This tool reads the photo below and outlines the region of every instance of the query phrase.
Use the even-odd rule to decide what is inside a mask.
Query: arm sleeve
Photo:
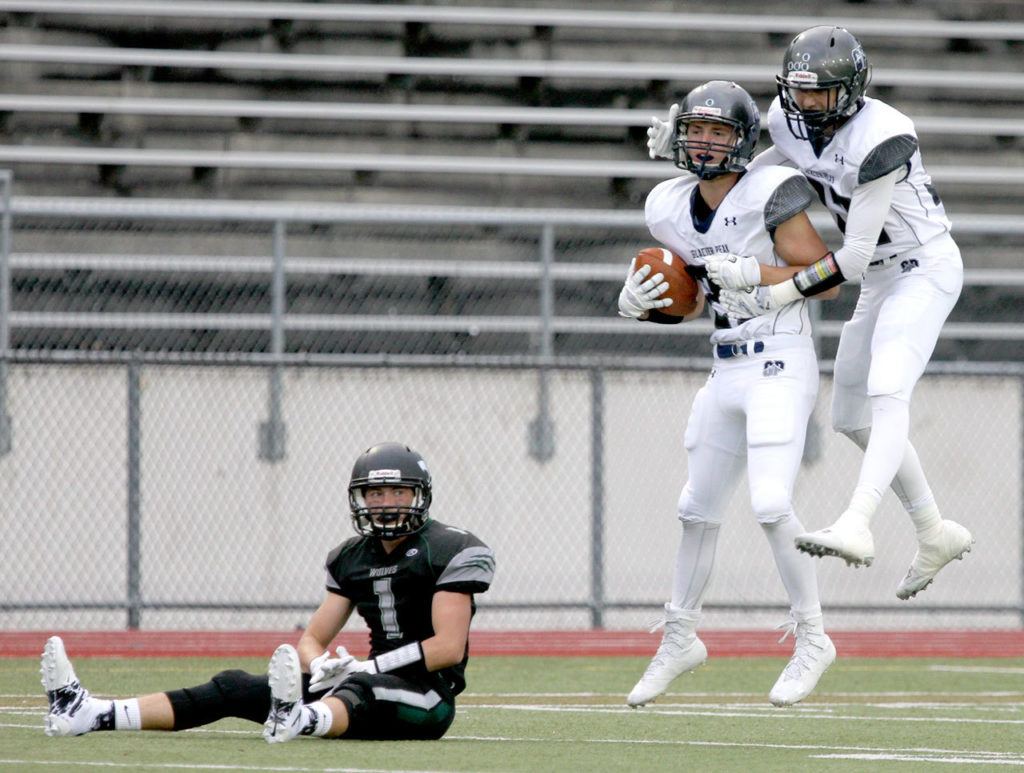
[[[768,165],[795,167],[792,161],[773,145],[756,155],[747,165],[746,169],[751,170]]]
[[[809,207],[816,197],[809,183],[802,175],[789,177],[780,184],[770,196],[764,208],[764,217],[766,226],[770,233],[774,233],[775,229],[783,223]]]
[[[846,278],[857,277],[865,271],[874,254],[878,239],[891,206],[892,196],[897,180],[903,174],[902,166],[881,177],[856,187],[853,194],[845,230],[843,246],[835,252],[835,261]]]

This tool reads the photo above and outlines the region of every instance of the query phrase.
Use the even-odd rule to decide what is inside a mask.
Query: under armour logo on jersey
[[[841,165],[845,165],[845,157],[836,152],[834,155],[834,163]]]
[[[919,267],[919,261],[916,259],[909,259],[902,261],[900,265],[902,273],[908,273],[914,269]]]
[[[724,217],[724,226],[733,226],[737,225],[737,217]]]
[[[774,360],[764,362],[763,372],[763,376],[767,377],[776,376],[780,371],[784,370],[785,366],[784,361]]]

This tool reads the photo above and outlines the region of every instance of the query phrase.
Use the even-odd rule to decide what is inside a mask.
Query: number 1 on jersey
[[[378,599],[378,605],[380,612],[381,625],[389,639],[401,638],[402,634],[398,624],[395,603],[395,597],[391,587],[391,577],[374,580],[373,589]]]

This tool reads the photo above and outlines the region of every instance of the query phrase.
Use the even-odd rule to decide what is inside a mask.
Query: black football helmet
[[[386,539],[394,539],[418,532],[427,523],[432,496],[431,477],[423,457],[407,446],[396,443],[384,443],[369,447],[354,463],[348,490],[351,515],[354,527],[358,534]],[[366,504],[365,489],[374,486],[399,486],[414,489],[413,505],[405,507],[371,507]]]
[[[757,106],[747,91],[734,82],[717,80],[708,82],[690,91],[680,103],[680,109],[676,118],[675,137],[673,144],[675,166],[695,174],[702,179],[712,179],[728,173],[742,172],[752,157],[760,134],[761,120]],[[687,138],[687,125],[695,121],[705,121],[725,124],[734,130],[734,139],[730,145],[702,142],[690,142]],[[723,161],[710,167],[706,161],[695,161],[690,155],[700,155],[709,151],[726,153]]]
[[[871,75],[871,69],[863,49],[857,38],[844,28],[833,26],[816,26],[806,30],[795,37],[785,52],[781,74],[776,77],[781,107],[785,114],[790,132],[799,139],[812,140],[827,130],[838,125],[861,107]],[[822,90],[837,88],[836,96],[823,111],[802,112],[793,97],[794,90]]]

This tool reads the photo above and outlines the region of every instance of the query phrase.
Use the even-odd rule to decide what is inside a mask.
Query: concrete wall
[[[308,604],[308,609],[280,612],[144,610],[142,627],[282,627],[302,624],[322,594],[322,564],[328,549],[350,535],[346,489],[351,462],[362,449],[379,440],[404,440],[426,455],[435,479],[435,518],[469,528],[494,547],[498,556],[498,580],[480,604],[586,602],[591,589],[591,380],[587,371],[552,373],[551,404],[556,430],[554,457],[544,463],[529,456],[527,427],[537,411],[537,374],[526,370],[442,369],[298,369],[284,374],[287,459],[274,465],[257,455],[257,425],[267,417],[267,375],[262,369],[152,366],[142,370],[142,595],[147,602]],[[12,366],[8,410],[15,422],[14,450],[0,459],[0,604],[123,602],[126,592],[126,371],[122,366]],[[932,376],[921,381],[912,407],[912,433],[945,514],[970,526],[979,541],[968,559],[949,568],[927,592],[898,611],[829,613],[843,627],[1020,625],[1019,615],[916,614],[914,604],[1021,606],[1021,383],[1013,378]],[[650,609],[606,613],[606,627],[640,627],[666,601],[679,531],[674,505],[687,473],[681,438],[690,403],[706,373],[613,372],[605,374],[604,567],[606,600],[650,604]],[[707,612],[708,625],[761,626],[784,619],[787,604],[766,543],[749,510],[746,487],[739,488],[730,505],[706,604],[778,604],[778,613]],[[896,587],[915,551],[911,525],[890,493],[875,521],[877,560],[871,568],[855,571],[832,559],[818,563],[824,604],[894,605]],[[842,510],[856,479],[861,452],[828,428],[829,380],[823,379],[814,433],[821,451],[803,468],[796,494],[798,514],[810,529],[828,525]],[[3,628],[123,627],[125,612],[84,608],[68,611],[0,611]],[[589,611],[500,611],[483,608],[479,627],[586,627]]]

